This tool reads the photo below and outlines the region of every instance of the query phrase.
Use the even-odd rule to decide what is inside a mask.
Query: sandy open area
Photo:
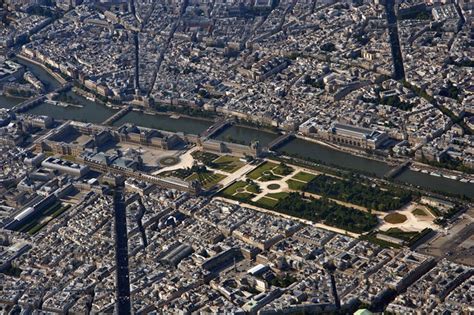
[[[420,231],[426,228],[430,228],[434,230],[439,230],[439,226],[433,223],[435,216],[430,212],[428,208],[424,206],[417,203],[411,202],[401,209],[396,211],[396,212],[406,216],[407,220],[405,222],[397,224],[392,224],[387,222],[383,219],[386,214],[382,214],[378,213],[377,217],[378,216],[381,222],[379,229],[385,231],[391,228],[397,228],[404,231],[408,232],[415,231]],[[423,210],[426,214],[426,216],[416,215],[412,213],[415,209],[419,209]]]

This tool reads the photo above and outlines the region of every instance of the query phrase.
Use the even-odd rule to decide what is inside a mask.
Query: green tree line
[[[302,190],[331,198],[340,200],[366,207],[366,208],[381,211],[386,211],[398,209],[407,203],[412,199],[411,193],[407,191],[398,188],[392,187],[388,190],[383,190],[376,186],[370,186],[369,183],[361,183],[360,179],[351,178],[345,179],[339,179],[324,175],[318,175],[305,186]]]
[[[275,207],[276,211],[292,216],[301,218],[315,222],[321,222],[325,224],[358,233],[369,231],[376,227],[378,223],[377,219],[374,215],[355,209],[343,206],[324,198],[320,199],[304,199],[299,193],[291,193],[288,197],[281,199]]]

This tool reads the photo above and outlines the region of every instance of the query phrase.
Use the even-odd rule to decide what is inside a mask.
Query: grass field
[[[258,167],[247,175],[247,177],[253,179],[253,180],[257,180],[261,177],[264,176],[264,173],[268,173],[269,172],[274,168],[278,166],[277,164],[269,162],[265,162]]]
[[[277,199],[281,199],[285,198],[290,194],[287,192],[279,192],[277,193],[270,193],[265,196],[265,197]]]
[[[40,216],[34,219],[27,224],[23,226],[18,231],[23,232],[33,235],[35,234],[47,225],[51,221],[67,210],[72,206],[68,205],[63,206],[61,203],[57,203],[48,209]]]
[[[274,175],[271,171],[264,173],[262,177],[259,178],[259,181],[265,182],[267,181],[280,180],[281,178],[280,176]]]
[[[260,198],[256,203],[262,207],[265,208],[271,208],[275,207],[278,203],[279,201],[278,199],[268,198],[264,196],[265,197]]]
[[[285,164],[281,163],[276,167],[272,169],[272,172],[276,175],[282,176],[286,176],[292,173],[294,170],[293,168]]]
[[[50,217],[55,218],[56,218],[71,207],[72,206],[68,204],[68,205],[65,206],[60,208],[53,212],[48,214]]]
[[[249,192],[257,194],[261,192],[260,186],[256,183],[254,182],[249,184],[244,188]]]
[[[254,196],[255,198],[255,193],[257,193],[257,187],[253,186],[257,184],[250,184],[246,182],[242,181],[237,181],[228,187],[219,194],[223,196],[224,197],[232,199],[236,199],[245,202],[251,200]]]
[[[303,190],[306,184],[315,178],[317,176],[312,174],[304,172],[298,172],[298,173],[291,178],[292,179],[287,180],[288,187],[292,190]]]
[[[232,173],[236,171],[245,165],[245,163],[241,161],[240,160],[239,158],[234,156],[224,155],[225,156],[221,156],[211,162],[216,165],[215,166],[214,168],[230,173]]]
[[[208,171],[204,172],[198,173],[194,173],[185,179],[186,181],[199,180],[199,181],[204,189],[209,189],[211,188],[226,177],[225,175],[219,174],[218,174]]]
[[[270,193],[259,199],[256,203],[264,208],[271,208],[275,207],[278,203],[280,199],[284,199],[285,198],[290,194],[286,192],[280,192],[278,193]]]
[[[310,181],[316,177],[317,176],[309,173],[304,172],[300,172],[291,178],[293,179],[301,181],[306,182],[306,183]]]
[[[209,165],[214,160],[218,158],[219,156],[219,155],[207,152],[200,151],[196,151],[191,154],[193,158],[201,162],[206,165]]]
[[[236,198],[245,202],[246,201],[250,200],[255,197],[255,195],[251,193],[247,192],[239,192],[241,193],[237,193],[231,197]]]
[[[399,224],[404,222],[408,219],[407,218],[405,215],[395,212],[393,213],[391,213],[385,216],[384,219],[387,223],[394,224]]]
[[[258,167],[246,176],[254,180],[258,180],[263,182],[268,181],[281,179],[283,175],[284,176],[291,174],[294,170],[294,169],[284,164],[278,164],[270,162],[265,162]]]
[[[235,194],[238,191],[245,188],[247,185],[247,183],[243,181],[239,181],[235,182],[224,190],[222,192],[223,194],[231,196]]]
[[[303,190],[304,186],[305,188],[306,183],[300,181],[289,179],[289,180],[285,182],[287,183],[289,188],[292,190]]]
[[[56,212],[59,209],[61,209],[61,205],[60,203],[56,203],[48,209],[44,211],[42,215],[36,217],[17,230],[20,232],[28,233],[31,235],[35,233],[40,229],[46,225],[48,221],[46,218],[49,214]]]

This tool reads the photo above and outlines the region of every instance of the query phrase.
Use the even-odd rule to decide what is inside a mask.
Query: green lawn
[[[293,179],[305,182],[309,182],[310,181],[316,177],[316,175],[304,172],[300,172],[291,178]]]
[[[316,178],[316,175],[304,172],[299,172],[286,182],[291,190],[303,190],[307,183]]]
[[[270,193],[259,199],[256,203],[260,206],[264,208],[271,208],[275,207],[278,203],[280,199],[284,199],[285,198],[290,194],[286,192],[280,192],[278,193]]]
[[[227,155],[223,155],[225,156],[221,156],[211,162],[215,165],[214,168],[230,173],[232,173],[236,171],[245,165],[245,163],[241,161],[238,157]]]
[[[280,200],[265,197],[260,198],[256,203],[260,206],[264,208],[272,208],[276,206],[279,201]]]
[[[252,199],[255,195],[251,193],[245,192],[239,192],[241,193],[237,193],[231,197],[234,198],[244,201],[244,202]]]
[[[207,152],[200,151],[196,151],[191,154],[193,158],[201,162],[206,165],[207,165],[211,164],[213,160],[217,159],[219,156],[216,154],[211,153]]]
[[[177,164],[178,162],[179,164],[179,158],[172,156],[167,156],[165,157],[164,157],[159,160],[159,164],[163,166],[172,166]]]
[[[253,180],[257,180],[258,179],[264,175],[264,173],[269,172],[274,168],[278,166],[278,164],[270,162],[265,162],[248,174],[247,177],[253,179]]]
[[[237,181],[222,191],[220,195],[227,198],[234,199],[244,202],[249,202],[253,198],[260,192],[260,188],[257,183],[249,183],[242,181]]]
[[[35,233],[47,224],[48,221],[44,220],[50,214],[55,212],[59,209],[61,209],[61,203],[56,203],[48,209],[44,211],[42,215],[36,217],[17,230],[20,232],[26,232],[30,234],[31,235]],[[45,224],[41,221],[46,221],[46,224]],[[30,231],[34,231],[33,233]]]
[[[250,192],[256,194],[260,193],[261,191],[260,187],[257,183],[253,182],[253,183],[248,184],[245,189]]]
[[[294,170],[293,168],[285,164],[282,163],[277,166],[277,167],[272,170],[273,173],[280,176],[286,176],[292,173]]]
[[[176,177],[181,179],[185,179],[193,175],[195,173],[189,168],[185,169],[177,169],[160,173],[161,176],[172,177]]]
[[[27,231],[28,234],[33,235],[37,233],[39,231],[49,223],[49,220],[44,221],[46,222],[39,223],[37,224]]]
[[[265,196],[266,197],[277,199],[281,199],[285,198],[290,194],[287,192],[278,192],[276,193],[270,193]]]
[[[232,196],[240,189],[245,189],[243,188],[247,186],[247,183],[243,181],[239,181],[235,182],[231,185],[222,191],[222,193],[223,195]]]
[[[404,241],[406,246],[410,246],[415,243],[421,238],[432,231],[432,230],[428,228],[423,230],[419,232],[411,231],[413,232],[406,232],[400,229],[396,228],[391,228],[386,231],[374,231],[366,235],[361,237],[361,239],[365,239],[376,244],[380,245],[384,247],[388,247],[399,248],[403,246],[396,244],[384,241],[376,238],[376,233],[379,233],[397,238]]]
[[[442,212],[438,209],[434,207],[427,207],[431,214],[436,217],[440,217],[442,216]]]
[[[70,206],[69,204],[64,207],[59,209],[53,213],[52,212],[51,217],[56,218],[62,214],[64,212],[70,208],[71,208],[71,204]]]
[[[26,224],[18,231],[27,233],[31,235],[35,234],[47,225],[51,221],[56,218],[71,207],[71,205],[67,205],[63,206],[61,203],[57,203],[48,209],[39,217]]]
[[[281,192],[269,193],[264,196],[255,202],[252,202],[252,200],[257,194],[261,192],[259,185],[255,182],[251,182],[237,181],[222,191],[220,194],[223,197],[236,200],[247,203],[256,205],[264,208],[271,209],[278,204],[279,200],[285,198],[290,194],[287,192]]]
[[[358,238],[361,240],[365,240],[372,243],[380,246],[384,248],[397,248],[397,249],[402,247],[402,245],[397,244],[382,240],[378,238],[377,238],[375,233],[369,233],[371,234],[362,235]]]
[[[276,180],[280,180],[282,177],[275,175],[270,171],[266,171],[259,179],[259,181],[265,182],[270,181]]]
[[[247,177],[254,180],[258,180],[262,182],[281,179],[284,176],[291,174],[294,170],[293,168],[283,163],[278,164],[271,162],[266,161],[254,170],[247,175]]]
[[[199,175],[196,173],[194,173],[184,179],[187,181],[191,181],[200,179],[199,178]]]
[[[292,190],[303,190],[304,186],[305,188],[306,183],[300,181],[289,179],[289,180],[285,182],[287,183],[289,188]]]
[[[34,228],[36,225],[41,224],[36,220],[33,221],[28,223],[24,225],[16,231],[25,233],[27,232]]]
[[[225,175],[215,173],[208,171],[205,172],[197,173],[196,172],[191,175],[185,179],[186,181],[199,180],[199,181],[204,189],[209,189],[211,188],[226,177]]]

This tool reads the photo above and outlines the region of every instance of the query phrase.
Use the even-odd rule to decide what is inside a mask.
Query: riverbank
[[[317,139],[305,137],[298,137],[276,149],[280,153],[296,156],[311,161],[316,161],[322,164],[362,173],[381,178],[395,165],[402,161],[398,159],[388,161],[377,157],[334,145]],[[213,117],[192,116],[175,110],[161,111],[157,109],[143,107],[142,112],[132,111],[117,121],[113,126],[118,126],[127,122],[140,126],[174,132],[183,132],[187,134],[199,134],[211,126],[218,116],[217,111]],[[47,106],[43,104],[28,112],[32,114],[49,115],[56,119],[75,120],[96,123],[101,123],[116,112],[103,104],[98,104],[87,99],[83,99],[80,103],[85,106],[81,108],[63,108],[56,106]],[[427,190],[474,197],[474,189],[467,184],[449,178],[437,177],[407,169],[394,179],[406,184],[421,187]],[[225,141],[240,142],[248,144],[254,140],[259,140],[263,147],[277,138],[279,133],[273,128],[259,127],[254,124],[248,124],[241,120],[235,124],[216,135],[215,139]],[[50,80],[55,78],[50,76],[48,70],[48,75],[41,74],[40,78]],[[445,170],[439,169],[442,174]],[[52,81],[49,85],[55,85]]]
[[[11,97],[3,95],[0,95],[0,107],[3,108],[9,109],[23,102],[25,100],[19,98]]]
[[[152,108],[148,108],[144,109],[139,110],[144,114],[151,115],[157,115],[166,116],[172,119],[179,119],[184,118],[203,121],[210,122],[215,122],[217,117],[220,117],[216,115],[214,118],[209,117],[209,118],[197,116],[193,116],[176,112],[170,111],[172,112],[163,112],[156,110]],[[135,111],[135,108],[131,110]]]
[[[375,155],[366,153],[365,151],[354,148],[340,146],[333,143],[328,142],[318,139],[300,135],[296,135],[296,137],[305,141],[312,142],[320,145],[325,146],[331,149],[343,152],[363,158],[385,163],[389,164],[390,162],[393,167],[401,163],[405,162],[405,160],[401,158],[397,158],[389,157],[385,159],[377,158]]]
[[[40,67],[50,75],[57,80],[57,82],[61,84],[61,85],[65,85],[68,81],[67,81],[61,76],[50,69],[43,64],[37,61],[25,56],[21,54],[16,54],[16,57],[22,60],[27,62],[32,63]]]
[[[12,99],[16,99],[22,101],[24,101],[29,99],[32,97],[24,97],[11,94],[11,93],[0,91],[0,97],[3,97]]]
[[[60,101],[52,100],[45,100],[45,103],[56,106],[60,107],[64,107],[65,108],[70,107],[83,108],[83,105],[77,104],[68,103]]]
[[[160,115],[167,118],[176,119],[171,116],[177,116],[193,120],[199,120],[205,122],[215,122],[218,117],[221,117],[218,112],[213,112],[213,117],[204,117],[196,115],[192,116],[175,110],[169,110],[165,112],[159,110],[161,104],[157,104],[158,109],[150,107],[141,107],[137,110],[134,107],[133,111],[137,111],[145,115]],[[298,136],[307,141],[314,142],[332,149],[344,152],[364,158],[385,163],[392,163],[395,165],[403,161],[401,158],[393,161],[389,161],[367,154],[362,151],[344,147],[341,147],[331,143],[308,137]],[[235,118],[238,122],[233,125],[237,128],[252,130],[258,132],[264,132],[270,135],[274,135],[276,136],[284,131],[271,126],[265,125],[258,126],[254,123],[246,123],[246,121],[241,119]],[[63,78],[53,71],[39,62],[31,59],[22,55],[18,55],[18,57],[41,67],[45,71],[62,84],[66,82]],[[84,96],[87,100],[92,101],[91,93],[79,87],[75,87],[75,91]],[[94,96],[93,102],[99,103],[115,110],[120,106],[102,102]],[[238,142],[242,141],[231,135],[228,135],[226,139],[220,138],[220,140],[230,140],[230,142]],[[225,138],[226,131],[217,134],[217,138],[223,133]],[[128,114],[123,117],[126,120]],[[122,122],[122,119],[117,120]],[[165,107],[167,110],[168,106]]]

